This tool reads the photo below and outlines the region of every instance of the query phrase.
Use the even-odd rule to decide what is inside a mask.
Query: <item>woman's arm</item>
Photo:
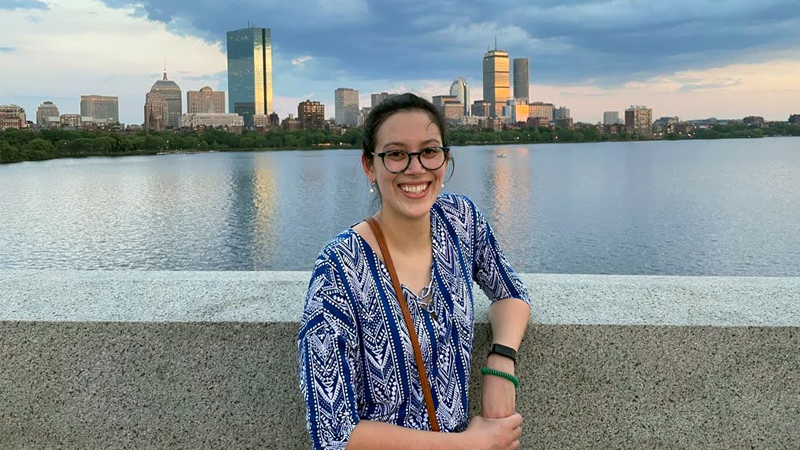
[[[472,419],[467,429],[462,433],[444,433],[409,429],[390,424],[366,420],[360,421],[351,434],[346,449],[351,450],[372,449],[379,448],[383,450],[415,450],[420,449],[443,450],[513,450],[519,448],[519,437],[521,433],[522,417],[518,414],[514,414],[502,419],[489,419],[478,416]]]
[[[529,320],[530,308],[527,303],[520,299],[508,298],[493,303],[489,310],[489,318],[492,328],[493,337],[492,342],[504,345],[518,350],[525,332]],[[515,412],[515,406],[516,393],[513,383],[501,377],[487,375],[483,377],[482,392],[482,416],[488,418],[500,418],[509,416]],[[514,361],[507,357],[491,353],[486,360],[487,367],[515,375],[515,368]]]

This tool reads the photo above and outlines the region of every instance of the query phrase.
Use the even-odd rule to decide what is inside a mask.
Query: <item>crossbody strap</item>
[[[414,352],[421,384],[427,409],[432,431],[440,431],[435,411],[431,392],[422,356],[418,338],[415,329],[400,283],[381,229],[377,222],[372,216],[366,219],[375,236],[382,254],[384,262],[388,269],[404,318],[407,327]]]

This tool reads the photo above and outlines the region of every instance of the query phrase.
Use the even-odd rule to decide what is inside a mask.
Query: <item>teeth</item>
[[[418,194],[422,192],[428,187],[429,183],[424,184],[411,186],[413,185],[402,185],[401,188],[404,192],[406,192],[414,194]]]

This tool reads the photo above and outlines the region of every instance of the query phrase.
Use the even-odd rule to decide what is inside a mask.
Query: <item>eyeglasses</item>
[[[434,146],[425,148],[418,152],[408,152],[397,150],[391,150],[381,153],[372,152],[374,156],[379,156],[383,161],[384,166],[389,173],[398,174],[407,170],[411,163],[412,157],[416,156],[422,167],[428,170],[436,170],[442,167],[447,159],[447,155],[450,150],[449,147]]]

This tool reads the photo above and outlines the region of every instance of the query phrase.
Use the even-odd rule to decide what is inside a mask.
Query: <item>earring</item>
[[[370,188],[369,190],[370,194],[374,194],[375,190],[374,192],[374,183],[370,183]]]
[[[443,184],[442,182],[441,187],[444,188],[445,186],[444,182]]]

